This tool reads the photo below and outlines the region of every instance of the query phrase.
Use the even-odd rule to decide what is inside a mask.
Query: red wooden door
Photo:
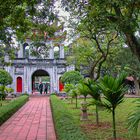
[[[59,91],[63,91],[64,87],[63,83],[59,80]]]
[[[17,92],[22,92],[22,78],[21,77],[17,77]]]

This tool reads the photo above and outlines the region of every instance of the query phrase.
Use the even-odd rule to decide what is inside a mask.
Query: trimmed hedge
[[[55,127],[57,135],[57,139],[60,140],[87,140],[86,135],[81,131],[80,127],[76,122],[73,117],[72,113],[70,112],[69,111],[67,104],[65,104],[62,100],[58,99],[58,97],[54,95],[52,95],[51,98],[51,103],[53,115]]]
[[[6,121],[8,119],[21,107],[28,101],[29,97],[30,96],[24,95],[22,96],[21,96],[17,98],[14,100],[13,100],[6,105],[0,107],[0,125]]]

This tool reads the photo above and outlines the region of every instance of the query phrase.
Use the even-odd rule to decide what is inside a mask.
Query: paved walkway
[[[38,96],[36,97],[30,97],[30,100],[18,111],[7,121],[0,127],[0,140],[56,140],[56,137],[53,123],[50,105],[49,98],[50,97],[43,96],[45,97]]]

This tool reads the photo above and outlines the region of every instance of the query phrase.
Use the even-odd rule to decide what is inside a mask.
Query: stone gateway
[[[6,67],[5,69],[10,73],[13,78],[13,83],[11,86],[14,90],[15,93],[27,93],[32,94],[34,89],[34,82],[35,76],[48,76],[50,80],[49,82],[50,86],[49,91],[50,89],[50,93],[55,92],[59,93],[59,80],[62,74],[66,71],[71,70],[71,67],[67,67],[66,64],[66,62],[64,56],[64,48],[63,46],[59,46],[59,57],[57,58],[54,57],[54,50],[52,46],[50,46],[48,58],[44,59],[32,57],[29,54],[28,58],[25,54],[25,46],[23,43],[21,46],[20,44],[20,49],[17,54],[17,56],[11,63],[11,65]]]

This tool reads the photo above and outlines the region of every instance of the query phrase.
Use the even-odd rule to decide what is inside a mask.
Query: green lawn
[[[69,110],[69,106],[67,104],[60,100],[55,96],[51,96],[51,103],[53,114],[54,122],[56,130],[57,138],[57,140],[89,140],[85,137],[87,136],[81,131],[80,125],[77,122],[77,118],[76,120],[73,116],[73,113]]]
[[[80,102],[84,99],[79,99],[78,102],[78,109],[75,109],[75,104],[71,104],[70,101],[71,100],[66,99],[64,100],[62,100],[61,103],[64,103],[68,108],[68,112],[70,112],[76,122],[76,124],[80,126],[82,131],[86,134],[88,139],[91,140],[107,140],[111,138],[112,138],[112,115],[109,111],[108,113],[104,108],[101,108],[99,111],[100,127],[97,127],[96,125],[95,118],[95,107],[91,106],[89,107],[88,112],[89,116],[89,120],[87,121],[80,121],[80,116],[81,112],[80,107]],[[124,102],[118,106],[118,107],[116,110],[116,119],[117,125],[116,123],[117,131],[117,137],[126,140],[136,140],[136,136],[132,136],[127,130],[127,126],[126,128],[128,114],[132,112],[135,109],[136,105],[133,101],[138,99],[132,98],[125,98]],[[139,130],[137,138],[137,140],[139,140],[140,134],[140,130]],[[92,99],[89,99],[86,101],[91,102]]]

